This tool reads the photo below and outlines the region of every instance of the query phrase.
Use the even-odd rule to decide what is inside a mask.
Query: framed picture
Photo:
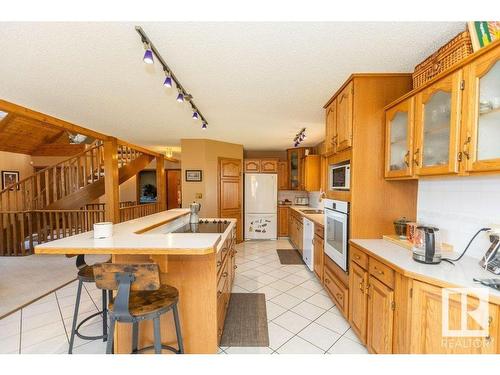
[[[11,185],[15,184],[20,181],[19,180],[19,172],[17,171],[3,171],[1,172],[2,182],[2,190],[6,188]],[[19,186],[17,188],[19,191]],[[14,188],[10,189],[13,190],[13,189]]]
[[[475,53],[482,48],[490,44],[494,41],[500,39],[500,21],[468,21],[468,27],[471,38],[472,46]]]
[[[186,170],[185,173],[185,181],[188,182],[201,182],[202,180],[202,171],[200,170]]]

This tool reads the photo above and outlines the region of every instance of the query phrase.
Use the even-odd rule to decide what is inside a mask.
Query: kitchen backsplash
[[[323,208],[323,202],[319,202],[319,198],[320,192],[312,192],[289,190],[278,190],[278,202],[286,199],[290,200],[294,205],[295,201],[295,197],[303,197],[307,196],[309,199],[309,206],[316,208]]]
[[[500,176],[470,176],[468,177],[453,177],[437,179],[420,179],[418,193],[417,220],[423,224],[436,226],[440,229],[442,242],[453,245],[454,251],[461,253],[473,235],[482,227],[500,226]],[[490,244],[487,234],[480,234],[468,250],[467,255],[476,258],[482,257]]]

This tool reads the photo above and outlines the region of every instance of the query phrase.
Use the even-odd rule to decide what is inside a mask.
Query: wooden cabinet
[[[302,216],[298,213],[291,209],[290,208],[289,215],[289,238],[292,245],[297,250],[302,254],[303,250],[303,229]]]
[[[438,175],[458,173],[458,158],[461,104],[462,92],[462,71],[460,70],[441,79],[418,93],[415,98],[415,120],[416,124],[415,141],[415,149],[413,153],[413,159],[415,166],[415,174],[420,175]]]
[[[282,206],[278,207],[278,236],[281,237],[287,237],[289,234],[289,212],[290,208],[288,207],[280,207]]]
[[[366,344],[366,334],[367,308],[368,300],[366,291],[368,280],[368,275],[367,271],[354,262],[350,262],[349,285],[349,320],[352,328],[356,333],[362,342]]]
[[[263,173],[277,173],[278,171],[278,162],[279,161],[275,160],[262,159],[260,162],[260,172]]]
[[[288,149],[287,152],[288,165],[289,181],[289,190],[304,190],[305,188],[304,182],[305,174],[306,173],[305,168],[304,159],[306,155],[306,149],[308,154],[312,154],[312,148],[299,148]],[[320,177],[318,173],[318,180],[320,180]]]
[[[261,161],[257,159],[245,159],[244,162],[244,172],[247,173],[260,173],[261,169]]]
[[[324,258],[324,244],[323,237],[315,234],[313,238],[313,254],[314,252],[313,258],[314,264],[313,268],[314,272],[320,281],[323,281]],[[316,228],[316,224],[315,225]]]
[[[278,163],[278,190],[288,190],[289,188],[289,181],[288,166],[288,162],[284,162],[280,161]]]
[[[314,191],[319,191],[321,182],[321,155],[308,155],[303,158],[302,166],[303,170],[301,174],[302,189],[309,192]]]
[[[217,286],[217,341],[219,344],[223,331],[226,314],[230,299],[232,287],[234,281],[235,271],[237,266],[235,264],[235,258],[236,250],[233,248],[236,243],[236,232],[234,229],[233,232],[225,241],[221,249],[217,254],[216,258]]]
[[[352,146],[353,115],[353,104],[354,84],[351,80],[339,94],[336,99],[337,106],[336,111],[336,134],[334,134],[335,148],[336,152],[344,150]]]
[[[368,298],[367,325],[367,344],[368,348],[371,353],[385,354],[389,354],[393,352],[392,344],[393,340],[394,312],[395,305],[394,298],[394,290],[370,275],[369,277]]]
[[[500,48],[496,48],[485,54],[471,63],[465,71],[465,92],[467,96],[466,109],[463,113],[465,122],[461,145],[460,157],[464,162],[466,172],[479,172],[500,171]]]
[[[488,312],[489,334],[485,337],[443,337],[443,318],[442,314],[443,300],[443,288],[418,281],[413,281],[411,332],[411,353],[418,353],[468,354],[499,353],[498,340],[498,306],[489,303]],[[450,328],[457,329],[461,327],[462,316],[461,311],[461,296],[456,294],[448,300],[449,311],[448,316]],[[477,308],[479,301],[471,297],[467,297],[467,311],[472,311]],[[468,329],[479,329],[478,324],[470,318],[466,320]]]
[[[413,175],[413,162],[412,158],[413,152],[414,120],[414,98],[412,96],[406,100],[389,109],[386,113],[386,122],[385,169],[385,177],[391,178],[410,177]]]
[[[325,118],[326,118],[325,137],[325,153],[328,154],[334,153],[336,150],[336,142],[334,142],[338,139],[337,132],[337,125],[336,127],[337,119],[336,120],[337,113],[336,109],[337,107],[337,103],[335,98],[331,103],[326,109],[326,113]]]
[[[458,174],[464,176],[481,173],[500,172],[500,147],[498,143],[500,136],[500,62],[500,42],[496,42],[463,61],[450,71],[439,76],[429,83],[409,93],[386,107],[386,127],[385,176],[388,179],[416,178],[420,176]],[[409,161],[403,145],[405,140],[398,142],[400,137],[395,133],[408,128],[406,149],[409,150]],[[411,130],[413,126],[413,142],[411,142]],[[411,100],[415,108],[411,109]]]

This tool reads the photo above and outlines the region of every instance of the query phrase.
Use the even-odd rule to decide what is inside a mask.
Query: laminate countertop
[[[122,254],[175,255],[201,255],[218,252],[225,240],[230,234],[236,223],[236,219],[223,219],[231,222],[223,233],[170,233],[189,222],[189,209],[172,209],[114,225],[112,237],[104,239],[94,239],[94,233],[91,231],[42,244],[35,246],[35,253],[40,254]]]
[[[324,226],[324,214],[307,214],[302,211],[305,210],[318,210],[319,208],[312,207],[308,206],[294,205],[287,206],[294,210],[300,214],[304,217],[312,221],[316,224],[318,224],[322,226]]]
[[[355,245],[395,269],[400,273],[409,277],[425,282],[430,282],[445,287],[476,288],[483,288],[488,291],[495,303],[500,304],[500,291],[482,285],[473,281],[474,278],[497,278],[499,277],[485,270],[479,266],[478,259],[465,256],[453,265],[444,261],[438,264],[423,264],[413,260],[411,251],[386,240],[380,239],[351,239],[350,243]],[[444,257],[449,257],[456,258],[456,254],[451,252],[449,256],[444,253]]]

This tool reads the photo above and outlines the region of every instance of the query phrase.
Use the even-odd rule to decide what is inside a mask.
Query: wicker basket
[[[449,69],[473,53],[471,38],[468,30],[460,33],[455,37],[422,62],[416,66],[412,76],[413,80],[413,89],[417,88],[423,85],[434,77],[440,73]]]

